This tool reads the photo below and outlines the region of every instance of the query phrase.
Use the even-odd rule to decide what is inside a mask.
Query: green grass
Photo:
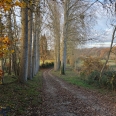
[[[4,84],[11,83],[17,80],[17,77],[12,74],[12,75],[5,74],[4,77],[4,81],[2,82],[6,83]]]
[[[69,83],[77,86],[91,90],[96,91],[103,94],[110,94],[111,96],[114,95],[116,96],[116,93],[110,90],[104,89],[106,88],[101,88],[97,86],[88,84],[87,81],[85,81],[84,77],[80,77],[77,73],[72,70],[66,70],[66,74],[64,75],[60,75],[60,72],[58,71],[54,72],[53,70],[52,74],[55,75]]]
[[[94,89],[94,87],[88,84],[77,75],[77,73],[76,73],[72,70],[67,70],[65,75],[60,75],[60,72],[59,71],[55,72],[53,71],[52,73],[57,76],[61,78],[69,83],[76,85],[81,87]]]
[[[6,76],[4,79],[4,83],[6,84],[0,85],[0,107],[3,107],[10,106],[11,110],[8,114],[8,116],[26,116],[28,111],[29,109],[29,111],[36,107],[40,107],[38,106],[40,105],[42,101],[41,100],[41,91],[40,93],[42,86],[42,73],[40,72],[32,79],[34,80],[28,80],[28,82],[24,85],[21,84],[16,81],[15,82],[15,78],[11,78],[10,76]]]

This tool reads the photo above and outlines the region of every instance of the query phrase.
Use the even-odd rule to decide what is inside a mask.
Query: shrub
[[[99,86],[103,88],[115,90],[116,88],[116,72],[112,71],[107,71],[103,72],[102,77],[99,83],[100,72],[98,71],[92,71],[94,72],[90,72],[92,73],[86,77],[88,77],[87,83],[88,81],[88,84],[94,84],[95,86]]]
[[[89,57],[82,60],[84,61],[83,65],[83,68],[80,74],[82,75],[79,75],[83,78],[82,79],[87,81],[88,83],[89,84],[90,84],[104,88],[115,90],[116,88],[116,72],[114,71],[110,71],[106,70],[108,69],[108,66],[106,66],[103,73],[102,72],[102,76],[100,79],[100,72],[104,64],[102,63],[100,58]]]
[[[90,57],[86,57],[88,58],[82,59],[84,60],[83,64],[82,68],[83,66],[82,72],[86,74],[87,75],[91,74],[93,71],[101,71],[102,68],[104,64],[102,63],[100,58]],[[105,69],[106,71],[108,68],[108,66],[106,66]]]
[[[112,90],[116,89],[116,72],[112,71],[105,71],[103,74],[100,82],[102,86],[109,88],[107,89],[112,89]]]
[[[54,66],[54,62],[49,62],[51,63],[46,62],[46,63],[41,65],[40,68],[50,68]]]
[[[96,71],[91,72],[89,76],[88,74],[88,78],[87,82],[90,84],[100,85],[99,84],[99,80],[100,72],[96,70]]]

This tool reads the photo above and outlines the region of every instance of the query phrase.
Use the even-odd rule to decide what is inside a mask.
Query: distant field
[[[45,60],[45,64],[47,61],[48,63],[53,62],[55,61],[53,60]],[[43,63],[40,59],[40,65]]]
[[[108,65],[110,65],[108,66],[114,70],[116,70],[116,62],[113,60],[109,60],[107,64]],[[103,63],[105,63],[105,60],[102,60]]]
[[[107,64],[108,65],[110,65],[108,66],[114,69],[116,69],[116,62],[113,60],[109,60]],[[81,60],[77,60],[76,65],[77,68],[81,68],[83,64],[83,61]],[[102,63],[105,63],[107,61],[105,60],[101,60]]]

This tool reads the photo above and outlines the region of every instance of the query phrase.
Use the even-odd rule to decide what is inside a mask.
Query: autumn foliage
[[[4,73],[3,70],[0,70],[0,84],[2,84],[3,76]]]
[[[1,58],[5,57],[14,52],[14,50],[10,50],[9,48],[11,44],[11,41],[7,38],[9,37],[1,37],[0,40],[0,58]]]
[[[87,75],[89,75],[91,72],[96,71],[101,71],[102,68],[104,64],[102,63],[100,58],[96,57],[88,57],[84,59],[83,65],[82,68],[83,66],[82,72]],[[108,69],[108,66],[106,66],[105,69]]]
[[[12,7],[17,6],[21,7],[25,7],[25,3],[23,2],[21,2],[17,0],[16,1],[12,0],[0,0],[0,9],[4,9],[2,10],[7,11],[11,9]]]
[[[9,49],[11,45],[11,41],[7,38],[9,37],[1,37],[0,40],[0,59],[4,58],[13,53],[15,51],[10,49]],[[0,69],[0,83],[2,83],[3,74],[4,74],[2,69],[1,71]]]
[[[6,58],[11,54],[15,51],[13,50],[12,49],[13,41],[11,42],[8,37],[2,37],[0,34],[0,59],[2,59]],[[19,7],[25,7],[26,5],[26,3],[22,1],[18,0],[0,0],[0,11],[4,12],[3,13],[8,11],[12,9],[11,8],[18,6]],[[0,70],[0,83],[2,83],[3,77],[3,70]],[[2,14],[0,14],[0,18],[2,19]]]

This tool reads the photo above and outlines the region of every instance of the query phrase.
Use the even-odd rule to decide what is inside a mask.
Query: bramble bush
[[[88,84],[92,84],[96,86],[103,87],[101,88],[116,90],[116,72],[114,71],[104,71],[100,80],[99,82],[100,72],[98,71],[94,71],[92,72],[91,73],[91,74],[87,76],[88,80],[87,79]]]
[[[86,58],[82,61],[84,61],[83,64],[81,72],[81,75],[82,79],[86,80],[88,84],[94,85],[97,86],[108,89],[116,90],[116,72],[114,71],[108,70],[109,66],[107,65],[105,68],[103,74],[102,72],[102,76],[100,79],[100,72],[104,64],[102,63],[100,58],[99,58],[90,57]]]
[[[81,72],[82,74],[89,75],[94,71],[101,71],[102,68],[104,64],[102,63],[100,58],[96,57],[88,57],[82,60],[84,61],[83,64]],[[108,68],[108,66],[106,66],[104,70],[107,70]]]

